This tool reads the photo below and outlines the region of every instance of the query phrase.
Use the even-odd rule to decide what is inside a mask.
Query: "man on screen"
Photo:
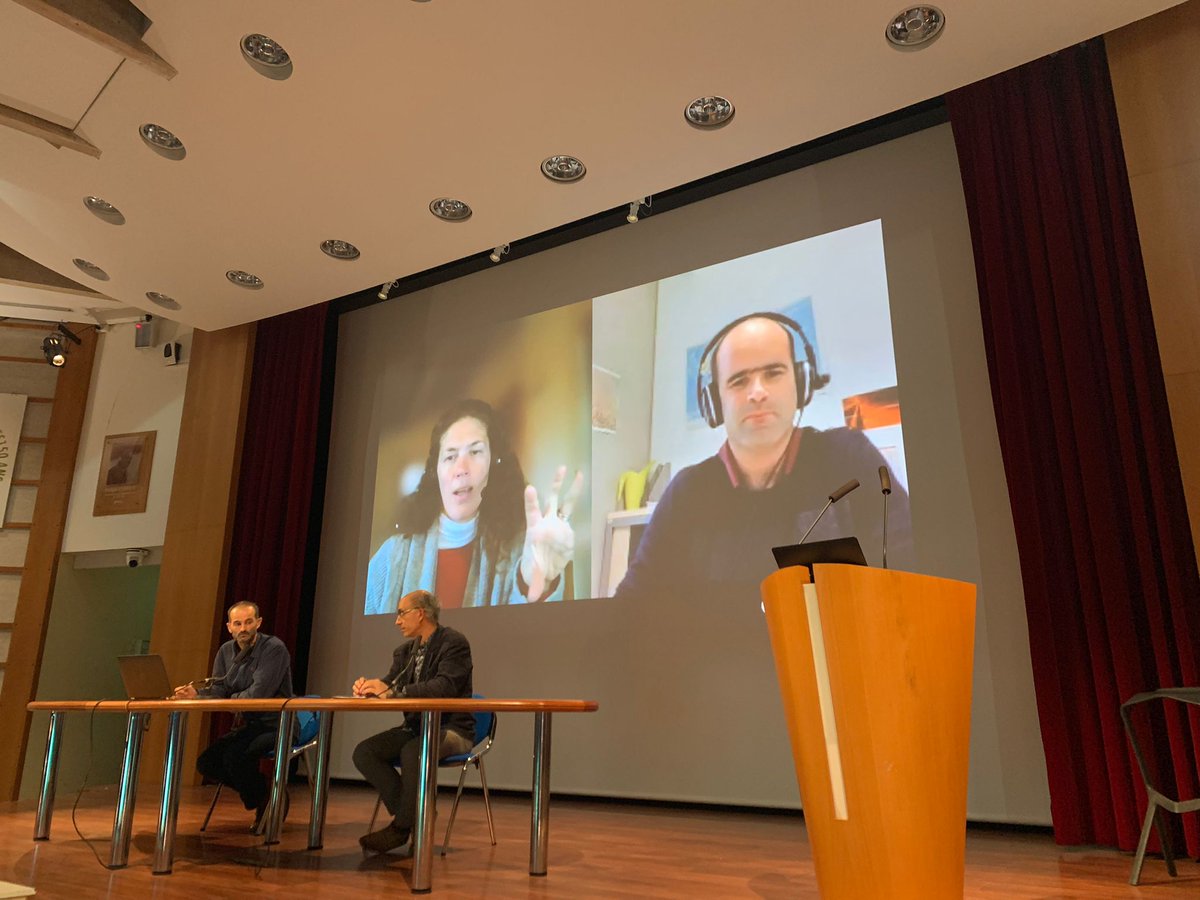
[[[175,699],[214,698],[255,699],[293,696],[289,651],[281,639],[260,632],[262,621],[257,604],[240,601],[229,608],[226,626],[231,638],[218,649],[213,665],[213,676],[202,683],[198,690],[193,682],[175,689]],[[267,781],[259,769],[259,760],[275,748],[279,714],[244,712],[239,725],[212,743],[197,759],[197,769],[209,780],[228,785],[237,790],[246,810],[256,810],[256,827],[266,807],[269,794]]]
[[[470,698],[472,694],[472,662],[470,644],[462,633],[438,623],[440,608],[437,598],[429,591],[417,590],[400,597],[396,613],[396,624],[408,640],[395,649],[391,668],[383,678],[358,677],[352,688],[357,697]],[[354,764],[370,784],[375,787],[393,819],[382,829],[360,836],[360,845],[370,852],[383,853],[408,843],[416,816],[421,727],[419,713],[405,713],[404,724],[387,730],[358,743],[353,754]],[[474,716],[470,713],[443,714],[438,757],[469,752],[474,743]]]
[[[796,425],[798,416],[829,379],[817,371],[815,353],[797,322],[776,313],[755,313],[730,322],[713,337],[702,356],[696,397],[709,427],[725,426],[726,440],[715,456],[681,470],[670,482],[654,512],[616,596],[651,599],[667,593],[690,597],[718,597],[757,602],[759,582],[774,568],[770,547],[797,542],[817,517],[830,492],[854,477],[865,485],[876,483],[883,456],[861,431],[845,428],[822,430]],[[859,490],[830,508],[808,540],[857,535],[868,555],[881,546],[883,534],[881,498],[877,490]],[[908,496],[897,483],[889,499],[888,564],[902,569],[913,565]],[[705,363],[712,376],[705,382]]]

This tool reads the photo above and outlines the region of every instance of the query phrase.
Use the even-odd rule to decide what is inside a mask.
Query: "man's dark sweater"
[[[290,655],[284,643],[277,637],[259,633],[250,653],[240,662],[235,663],[241,651],[235,639],[226,641],[219,649],[214,660],[213,677],[221,679],[203,691],[201,695],[209,697],[244,699],[294,697],[290,664]],[[241,717],[246,721],[278,721],[278,714],[245,712]]]
[[[694,601],[732,601],[758,607],[760,581],[776,568],[770,548],[797,542],[819,514],[831,491],[855,477],[864,486],[831,506],[809,538],[809,542],[844,536],[857,536],[869,561],[878,563],[882,545],[882,505],[877,472],[885,459],[861,431],[842,428],[820,431],[804,427],[793,467],[780,475],[771,489],[756,491],[734,486],[724,463],[717,455],[680,471],[669,484],[641,538],[633,561],[615,596],[649,603],[664,595],[676,595]],[[897,483],[888,501],[888,561],[891,568],[911,569],[914,563],[908,495]]]

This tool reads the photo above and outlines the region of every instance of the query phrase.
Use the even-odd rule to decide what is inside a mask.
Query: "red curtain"
[[[323,503],[329,379],[327,370],[335,354],[330,342],[336,328],[327,303],[260,321],[257,328],[229,568],[228,595],[233,600],[256,601],[264,618],[263,631],[281,638],[291,650],[295,685],[302,690],[305,676],[321,512]]]
[[[992,392],[1020,556],[1038,710],[1047,764],[1056,840],[1135,848],[1146,803],[1142,783],[1119,717],[1120,702],[1137,692],[1167,686],[1200,684],[1200,587],[1104,48],[1097,39],[957,91],[947,97],[971,227]],[[1167,787],[1196,795],[1200,739],[1196,717],[1175,709],[1164,719],[1159,750],[1175,783]],[[1185,826],[1188,853],[1200,855],[1200,830],[1193,815]]]

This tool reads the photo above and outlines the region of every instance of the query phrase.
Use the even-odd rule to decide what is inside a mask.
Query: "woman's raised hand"
[[[559,501],[567,470],[567,466],[560,466],[557,470],[543,508],[540,504],[536,488],[529,484],[525,490],[526,533],[521,563],[521,575],[529,589],[527,598],[531,603],[542,599],[547,586],[560,576],[573,557],[575,535],[568,520],[583,489],[583,473],[577,472],[565,496]]]

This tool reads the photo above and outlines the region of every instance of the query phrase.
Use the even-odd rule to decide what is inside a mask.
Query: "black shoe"
[[[251,833],[257,835],[264,834],[266,825],[265,814],[269,806],[269,801],[270,795],[268,791],[268,795],[255,806],[255,819],[251,829]],[[283,798],[283,813],[280,819],[280,827],[285,822],[290,809],[290,791],[285,790]]]
[[[364,835],[359,838],[360,846],[367,851],[381,854],[402,846],[409,841],[411,829],[397,826],[393,823],[390,823],[382,829]]]

